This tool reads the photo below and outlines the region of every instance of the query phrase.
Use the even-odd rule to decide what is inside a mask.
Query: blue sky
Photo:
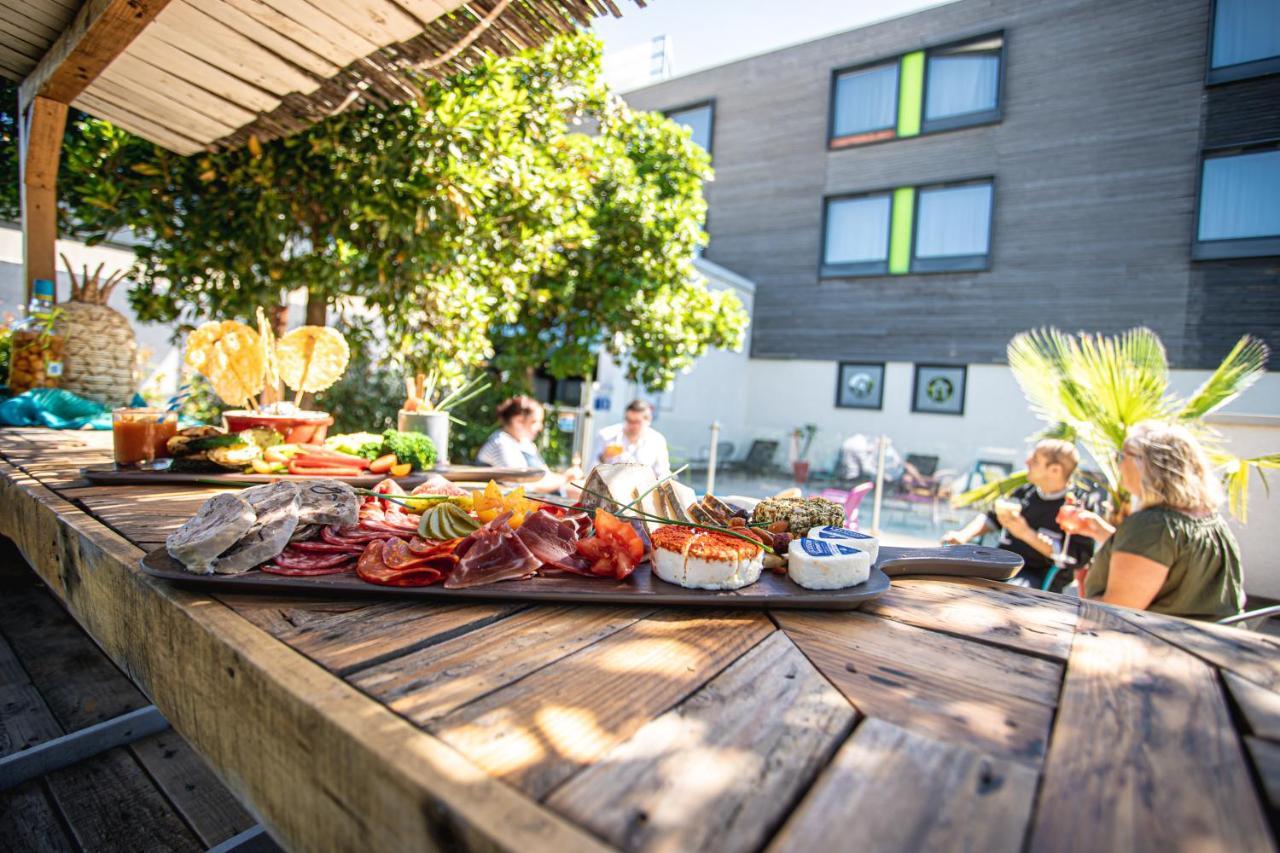
[[[647,44],[654,36],[667,35],[674,46],[674,72],[679,75],[856,27],[938,5],[947,0],[651,0],[643,10],[628,2],[618,2],[624,16],[620,19],[602,18],[592,30],[605,41],[606,65],[623,50]]]

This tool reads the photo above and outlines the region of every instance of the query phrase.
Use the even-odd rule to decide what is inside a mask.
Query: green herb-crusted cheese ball
[[[837,504],[820,497],[808,498],[766,498],[757,505],[752,514],[752,522],[773,522],[785,519],[789,525],[789,532],[796,536],[803,536],[810,528],[829,525],[842,527],[845,521],[843,508]]]

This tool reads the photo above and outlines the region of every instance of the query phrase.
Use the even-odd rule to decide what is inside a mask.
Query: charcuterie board
[[[229,485],[260,484],[286,480],[304,480],[310,478],[285,474],[172,472],[164,470],[118,470],[111,466],[89,466],[81,469],[81,476],[97,485],[177,485],[190,484],[213,485],[223,481]],[[409,488],[422,482],[432,475],[439,475],[452,482],[467,482],[484,483],[490,480],[514,483],[534,482],[544,476],[545,471],[532,468],[497,468],[485,466],[447,466],[427,472],[416,473],[396,479],[403,487]],[[386,479],[387,474],[364,474],[357,476],[326,476],[322,479],[337,479],[356,487],[370,487]]]
[[[884,546],[867,582],[845,589],[822,591],[803,589],[785,576],[764,572],[758,582],[738,590],[718,591],[687,589],[654,578],[647,562],[641,564],[629,578],[619,581],[565,574],[506,581],[463,589],[447,589],[440,585],[413,587],[382,586],[365,582],[353,573],[307,577],[291,577],[252,571],[236,575],[197,575],[186,571],[161,548],[148,553],[141,562],[142,571],[151,576],[203,588],[207,591],[357,595],[388,595],[450,601],[502,600],[532,603],[568,602],[605,604],[672,605],[710,607],[854,610],[884,594],[890,588],[889,575],[948,575],[1003,580],[1013,576],[1022,566],[1022,558],[1009,552],[974,546],[918,549]]]

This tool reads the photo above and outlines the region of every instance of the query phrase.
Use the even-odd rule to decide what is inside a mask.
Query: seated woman
[[[1151,421],[1136,425],[1130,430],[1118,458],[1121,485],[1136,499],[1138,509],[1115,528],[1089,510],[1075,510],[1077,532],[1103,543],[1090,564],[1084,584],[1084,596],[1108,603],[1194,619],[1216,620],[1242,612],[1245,599],[1238,543],[1217,510],[1222,500],[1222,490],[1201,447],[1189,431],[1180,426]]]
[[[523,395],[506,399],[496,408],[501,428],[492,433],[477,454],[478,464],[506,468],[536,468],[547,472],[539,481],[525,485],[526,491],[546,493],[563,491],[573,496],[579,491],[569,484],[583,476],[580,468],[574,467],[562,474],[551,471],[533,442],[544,426],[544,411],[542,403]]]

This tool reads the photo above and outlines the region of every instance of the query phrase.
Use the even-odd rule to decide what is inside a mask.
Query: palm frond
[[[979,503],[988,503],[1020,486],[1025,485],[1027,481],[1027,471],[1019,471],[999,480],[984,484],[952,498],[951,504],[957,508]]]
[[[1228,498],[1229,512],[1243,523],[1247,523],[1248,490],[1250,466],[1237,459],[1237,464],[1229,470],[1224,479]]]
[[[1194,420],[1202,418],[1232,401],[1257,381],[1265,372],[1270,353],[1267,345],[1259,339],[1246,335],[1241,338],[1210,377],[1183,403],[1176,416],[1181,421]]]

